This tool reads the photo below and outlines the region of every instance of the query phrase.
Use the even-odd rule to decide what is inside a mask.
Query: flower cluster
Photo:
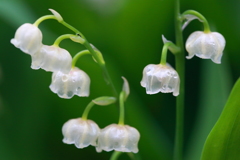
[[[42,43],[42,33],[38,26],[42,21],[48,18],[58,20],[59,23],[64,22],[63,24],[66,25],[62,18],[60,14],[55,11],[50,9],[53,14],[54,15],[41,17],[33,24],[28,23],[24,24],[18,28],[13,39],[10,41],[13,45],[21,50],[25,53],[30,55],[32,60],[31,67],[33,70],[42,69],[46,71],[52,72],[52,81],[49,87],[51,91],[55,93],[62,98],[69,99],[76,95],[83,97],[89,96],[90,77],[83,71],[75,66],[76,62],[82,55],[91,54],[95,62],[99,63],[102,68],[105,63],[100,51],[86,40],[82,34],[78,31],[77,31],[76,35],[66,34],[68,35],[63,35],[57,38],[53,45],[49,46]],[[88,114],[93,105],[96,104],[101,106],[105,106],[116,102],[116,97],[100,97],[92,100],[86,108],[81,118],[71,119],[62,126],[63,142],[67,144],[74,144],[78,148],[83,148],[91,145],[96,147],[97,152],[101,152],[102,150],[109,151],[114,150],[124,152],[129,152],[138,153],[138,142],[140,138],[139,132],[134,128],[124,124],[124,109],[123,102],[127,99],[129,92],[129,86],[127,80],[123,78],[124,82],[123,89],[120,95],[120,116],[119,124],[112,124],[101,130],[94,121],[87,119]],[[65,38],[68,38],[77,43],[84,44],[87,50],[83,50],[77,53],[73,58],[67,50],[59,47],[59,43]],[[73,30],[73,27],[69,28]]]
[[[120,113],[119,124],[112,124],[100,130],[96,123],[91,120],[87,120],[88,113],[94,104],[105,106],[110,104],[115,103],[116,99],[113,97],[100,97],[91,101],[85,109],[81,118],[73,119],[70,120],[65,123],[62,128],[62,132],[64,137],[63,142],[67,144],[74,144],[78,148],[83,148],[91,145],[96,147],[97,152],[101,152],[102,150],[107,151],[111,151],[113,150],[123,152],[129,152],[138,153],[138,142],[140,138],[140,134],[139,134],[138,130],[128,125],[124,125],[124,118],[123,114],[122,114],[124,110],[123,101],[125,101],[129,93],[129,89],[127,81],[124,77],[124,81],[123,90],[120,94],[120,99],[119,97],[120,105]]]
[[[17,30],[13,39],[11,39],[11,43],[25,53],[30,55],[32,60],[31,68],[36,70],[41,69],[52,73],[52,81],[49,87],[51,91],[55,93],[62,98],[69,99],[76,95],[81,97],[85,97],[89,96],[90,80],[89,76],[75,65],[79,57],[86,54],[91,54],[95,62],[99,63],[110,83],[111,82],[105,67],[105,62],[100,51],[87,41],[83,35],[77,30],[65,22],[59,13],[50,9],[53,15],[39,18],[34,24],[26,23],[20,26]],[[133,127],[124,124],[124,104],[130,92],[128,81],[124,78],[123,88],[118,98],[120,111],[119,120],[118,124],[111,124],[102,129],[93,121],[87,119],[88,114],[93,105],[105,106],[116,102],[116,97],[100,97],[91,101],[85,110],[81,118],[71,119],[62,126],[63,142],[67,144],[73,144],[78,148],[83,148],[91,145],[96,147],[97,152],[113,150],[123,152],[129,152],[138,153],[138,142],[140,138],[140,133]],[[175,55],[179,54],[184,49],[163,37],[164,45],[162,51],[162,56],[159,64],[150,64],[145,67],[143,71],[143,76],[140,83],[142,87],[146,88],[146,94],[155,94],[160,92],[165,93],[171,93],[175,96],[178,96],[180,92],[180,79],[184,72],[179,76],[177,71],[166,62],[168,49]],[[219,33],[210,31],[207,21],[199,12],[189,10],[185,12],[181,15],[179,20],[187,19],[187,22],[182,25],[184,29],[193,19],[199,19],[204,25],[204,31],[197,31],[191,34],[187,40],[185,45],[189,55],[185,58],[190,59],[195,55],[204,59],[210,59],[217,64],[221,63],[221,59],[226,42],[223,36]],[[55,19],[76,33],[76,35],[63,35],[57,38],[53,45],[49,46],[42,43],[42,33],[38,26],[42,21],[48,19]],[[59,43],[66,38],[78,43],[83,44],[87,49],[79,52],[72,58],[71,54],[65,49],[59,47]],[[180,70],[185,71],[182,67]],[[112,84],[114,92],[116,92]]]
[[[31,55],[32,61],[31,68],[36,70],[37,69],[43,69],[46,71],[53,72],[52,77],[52,82],[50,88],[54,93],[58,94],[59,97],[68,99],[73,97],[74,95],[83,96],[89,96],[90,78],[85,72],[81,70],[76,67],[72,66],[72,57],[68,51],[60,47],[56,44],[50,46],[42,44],[42,33],[36,24],[25,23],[18,28],[13,39],[11,39],[11,43],[18,48],[27,54]]]
[[[62,128],[62,132],[64,137],[63,142],[67,144],[74,144],[78,148],[83,148],[88,146],[91,145],[96,147],[97,152],[101,152],[103,150],[108,152],[114,150],[124,152],[130,152],[137,153],[138,151],[138,142],[140,138],[140,135],[137,129],[128,125],[124,125],[112,124],[102,129],[99,129],[98,125],[94,122],[91,120],[85,120],[81,118],[76,118],[78,119],[72,119],[68,121],[64,124]]]
[[[192,20],[197,19],[204,24],[204,31],[197,31],[192,33],[188,38],[185,45],[187,51],[189,55],[185,58],[190,59],[195,55],[203,59],[211,59],[215,63],[220,64],[224,48],[226,43],[224,37],[220,33],[216,32],[211,32],[207,20],[201,14],[193,10],[189,10],[184,12],[181,16],[183,20],[186,19],[187,21],[183,24],[182,29],[184,29]],[[140,83],[142,87],[146,88],[146,94],[155,94],[159,92],[166,93],[174,92],[173,93],[174,96],[179,96],[180,78],[178,74],[166,61],[167,54],[167,50],[170,50],[174,54],[179,54],[179,48],[175,44],[168,40],[163,36],[162,37],[164,43],[161,60],[160,64],[154,65],[155,64],[150,64],[145,67],[143,71],[143,77]]]

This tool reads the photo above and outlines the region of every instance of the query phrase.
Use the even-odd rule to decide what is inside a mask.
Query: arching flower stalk
[[[113,124],[109,125],[102,129],[100,133],[98,138],[98,142],[96,148],[97,152],[101,152],[103,150],[108,152],[113,150],[123,152],[130,152],[137,153],[138,151],[138,142],[140,138],[140,134],[136,128],[124,124],[124,102],[127,98],[130,91],[129,90],[129,86],[127,80],[123,77],[124,82],[123,89],[121,93],[119,98],[120,108],[119,123],[117,124]]]

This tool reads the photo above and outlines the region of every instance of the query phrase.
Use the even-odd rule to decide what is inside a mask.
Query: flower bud
[[[62,16],[56,11],[52,9],[49,9],[59,22],[62,22],[63,20]]]
[[[158,65],[150,64],[146,66],[143,71],[143,77],[141,81],[141,86],[146,88],[146,93],[149,94],[155,94],[159,92],[166,93],[174,92],[173,93],[174,97],[179,95],[179,89],[180,81],[178,73],[169,65],[164,65],[160,64]]]
[[[29,23],[24,23],[26,24],[21,25],[17,30],[13,39],[11,39],[11,43],[16,47],[20,49],[24,52],[28,54],[32,55],[38,51],[41,48],[42,44],[42,33],[38,27],[34,25]]]
[[[67,144],[76,144],[74,145],[78,148],[83,148],[89,146],[89,145],[96,146],[96,141],[100,132],[100,130],[98,126],[94,121],[90,120],[83,120],[82,118],[78,118],[76,119],[72,119],[68,121],[63,125],[62,129],[62,133],[64,137],[63,142]]]
[[[109,151],[114,150],[122,152],[130,152],[137,153],[138,151],[138,142],[140,138],[140,134],[139,134],[138,130],[132,127],[127,125],[122,125],[112,124],[102,129],[98,138],[98,143],[96,148],[97,152],[101,152],[102,150]]]
[[[57,94],[58,94],[59,97],[69,99],[73,97],[75,95],[77,95],[81,97],[89,96],[90,80],[89,76],[83,71],[76,67],[75,67],[71,69],[71,71],[67,74],[65,74],[59,71],[60,72],[54,72],[52,76],[52,82],[50,86],[51,91]]]
[[[68,51],[62,48],[55,46],[51,46],[43,45],[41,49],[36,54],[32,55],[32,63],[31,68],[33,69],[37,69],[41,68],[47,71],[55,72],[60,71],[66,74],[71,70],[72,57]]]
[[[195,31],[197,32],[193,32],[189,37],[186,42],[186,50],[187,50],[189,54],[186,58],[189,59],[191,58],[195,55],[201,58],[206,59],[210,59],[214,62],[218,64],[219,64],[221,63],[221,59],[225,45],[225,41],[224,37],[220,34],[216,32],[212,32],[206,33],[199,31]]]

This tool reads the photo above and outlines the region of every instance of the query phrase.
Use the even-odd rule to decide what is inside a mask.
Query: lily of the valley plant
[[[72,26],[64,21],[61,15],[54,10],[50,9],[53,14],[41,17],[32,24],[26,23],[20,26],[17,30],[14,37],[11,41],[13,45],[21,50],[25,53],[30,55],[32,59],[31,69],[42,69],[52,73],[52,81],[50,85],[50,90],[61,98],[70,99],[75,95],[81,97],[86,97],[90,96],[90,79],[88,74],[75,65],[77,60],[84,55],[91,55],[94,61],[98,63],[110,85],[112,90],[112,96],[104,96],[93,99],[86,107],[82,115],[76,118],[69,120],[62,126],[63,142],[67,144],[73,144],[78,148],[84,148],[90,145],[96,147],[96,152],[107,151],[114,151],[111,159],[118,159],[116,155],[121,152],[137,153],[142,150],[138,148],[138,143],[140,139],[140,132],[135,128],[125,124],[124,117],[124,104],[130,92],[129,85],[126,79],[123,78],[124,82],[122,92],[118,93],[114,84],[112,81],[106,68],[104,58],[100,51],[89,42],[82,33]],[[163,37],[163,46],[161,55],[161,59],[158,64],[147,64],[143,71],[143,76],[140,82],[141,86],[145,88],[147,94],[168,93],[172,93],[177,100],[176,105],[177,105],[175,150],[174,155],[174,159],[179,160],[183,160],[183,126],[184,94],[184,73],[185,57],[190,60],[194,55],[203,59],[210,59],[215,63],[220,64],[225,44],[225,38],[219,33],[210,31],[209,25],[206,19],[198,12],[191,10],[186,11],[180,14],[179,0],[176,0],[176,13],[175,15],[176,21],[175,25],[176,29],[176,44]],[[119,107],[119,119],[118,123],[110,124],[104,128],[100,128],[97,123],[92,120],[88,119],[88,115],[94,104],[102,107],[110,105]],[[48,19],[52,19],[56,20],[61,24],[70,29],[75,34],[67,34],[59,36],[51,46],[44,45],[42,41],[43,36],[41,31],[38,27],[38,25]],[[198,19],[204,26],[204,30],[192,33],[188,38],[185,44],[183,42],[182,31],[193,19]],[[65,49],[60,47],[60,42],[65,39],[70,39],[75,43],[83,45],[86,49],[78,52],[74,57]],[[167,63],[167,55],[169,51],[175,56],[176,64],[171,64]],[[188,56],[185,55],[184,50],[187,49]],[[139,69],[139,73],[143,69]]]

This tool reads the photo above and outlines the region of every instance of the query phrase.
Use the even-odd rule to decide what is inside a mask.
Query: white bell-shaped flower
[[[189,54],[186,58],[189,59],[193,57],[195,55],[201,58],[206,59],[210,59],[214,62],[219,64],[221,63],[221,59],[225,45],[225,43],[226,43],[224,38],[220,33],[214,32],[205,33],[201,31],[195,31],[197,32],[193,32],[189,37],[186,42],[186,50],[187,50]]]
[[[37,69],[41,68],[47,71],[55,72],[60,71],[63,73],[67,74],[71,70],[72,58],[69,52],[66,50],[57,46],[51,46],[43,45],[41,49],[36,54],[32,55],[32,63],[31,68],[33,69]]]
[[[81,118],[76,118],[78,119],[72,119],[68,121],[63,125],[62,129],[62,133],[64,137],[63,142],[67,144],[76,144],[74,145],[78,148],[83,148],[89,146],[89,145],[96,146],[96,141],[100,132],[100,128],[98,126],[94,121],[90,120],[85,120]]]
[[[155,94],[159,92],[166,93],[174,92],[173,93],[174,97],[179,95],[179,93],[180,79],[178,74],[171,66],[167,64],[168,65],[157,64],[159,65],[150,64],[146,66],[143,71],[143,77],[141,81],[141,86],[146,88],[146,93],[149,94]]]
[[[42,33],[38,27],[34,25],[29,23],[24,23],[26,24],[21,25],[17,30],[13,39],[11,39],[11,43],[16,47],[20,49],[24,52],[28,54],[32,55],[38,51],[41,48],[42,44]]]
[[[50,86],[51,91],[57,94],[58,94],[59,97],[69,99],[73,97],[75,95],[79,95],[77,96],[84,97],[89,96],[90,80],[89,76],[83,71],[76,67],[75,67],[71,69],[71,71],[67,74],[65,74],[59,71],[60,72],[54,72],[52,76],[52,82]]]
[[[102,150],[109,151],[114,150],[122,152],[130,152],[137,153],[138,151],[138,142],[140,138],[140,134],[137,129],[127,125],[122,125],[112,124],[102,129],[98,138],[98,143],[96,148],[97,152],[101,152]]]

